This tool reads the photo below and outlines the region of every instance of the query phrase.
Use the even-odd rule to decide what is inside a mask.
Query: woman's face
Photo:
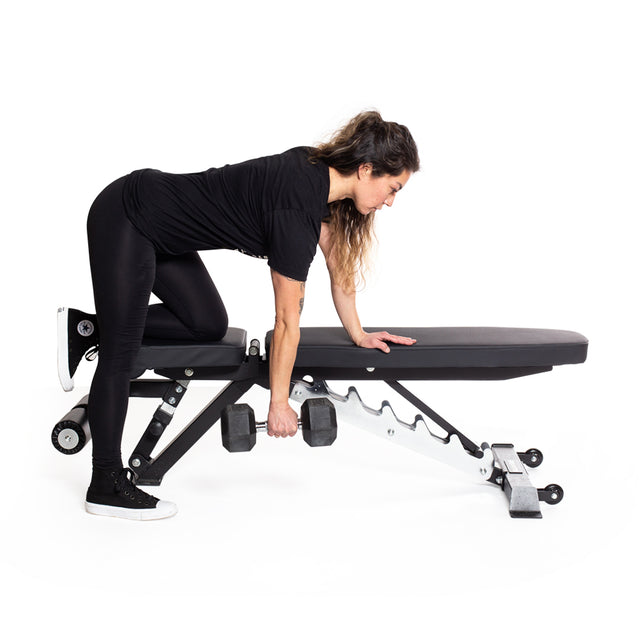
[[[406,170],[401,174],[397,176],[392,176],[388,174],[380,176],[373,176],[371,165],[362,165],[358,170],[358,174],[354,189],[353,200],[356,208],[362,215],[367,215],[381,209],[384,205],[391,206],[398,191],[404,187],[411,176],[410,172]]]

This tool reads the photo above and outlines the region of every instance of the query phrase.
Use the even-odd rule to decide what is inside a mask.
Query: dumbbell
[[[230,452],[250,451],[256,443],[256,435],[258,431],[267,432],[267,422],[256,422],[253,410],[248,404],[234,404],[224,407],[221,416],[221,430],[223,446]],[[303,438],[307,444],[314,447],[332,445],[337,436],[337,423],[335,409],[332,403],[326,398],[313,398],[305,401],[302,405],[298,425],[302,430]]]

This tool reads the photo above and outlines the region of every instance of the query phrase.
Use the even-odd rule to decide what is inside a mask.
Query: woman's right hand
[[[390,353],[390,347],[385,343],[390,342],[409,346],[415,344],[416,340],[412,338],[390,334],[386,331],[368,333],[363,331],[362,337],[355,341],[358,347],[371,348],[379,349],[386,353]]]
[[[267,422],[269,436],[281,437],[294,436],[298,428],[298,417],[295,411],[289,406],[288,402],[280,403],[275,403],[270,403]]]

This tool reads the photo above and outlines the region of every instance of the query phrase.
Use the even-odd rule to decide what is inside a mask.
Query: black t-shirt
[[[234,249],[253,256],[268,259],[268,265],[281,274],[304,282],[318,245],[321,222],[328,214],[329,174],[327,165],[321,162],[312,165],[308,159],[310,148],[298,147],[283,153],[191,174],[173,174],[151,169],[138,170],[128,175],[124,187],[124,206],[130,220],[139,231],[149,238],[159,252],[173,254],[210,249]]]

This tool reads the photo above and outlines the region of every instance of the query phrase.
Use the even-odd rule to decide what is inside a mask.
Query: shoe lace
[[[99,349],[99,345],[96,345],[92,347],[84,354],[84,358],[88,361],[93,361],[97,357]]]
[[[153,497],[140,489],[133,483],[134,474],[131,469],[125,467],[119,472],[115,482],[115,491],[118,493],[124,493],[131,496],[136,500],[144,502],[153,500]]]

